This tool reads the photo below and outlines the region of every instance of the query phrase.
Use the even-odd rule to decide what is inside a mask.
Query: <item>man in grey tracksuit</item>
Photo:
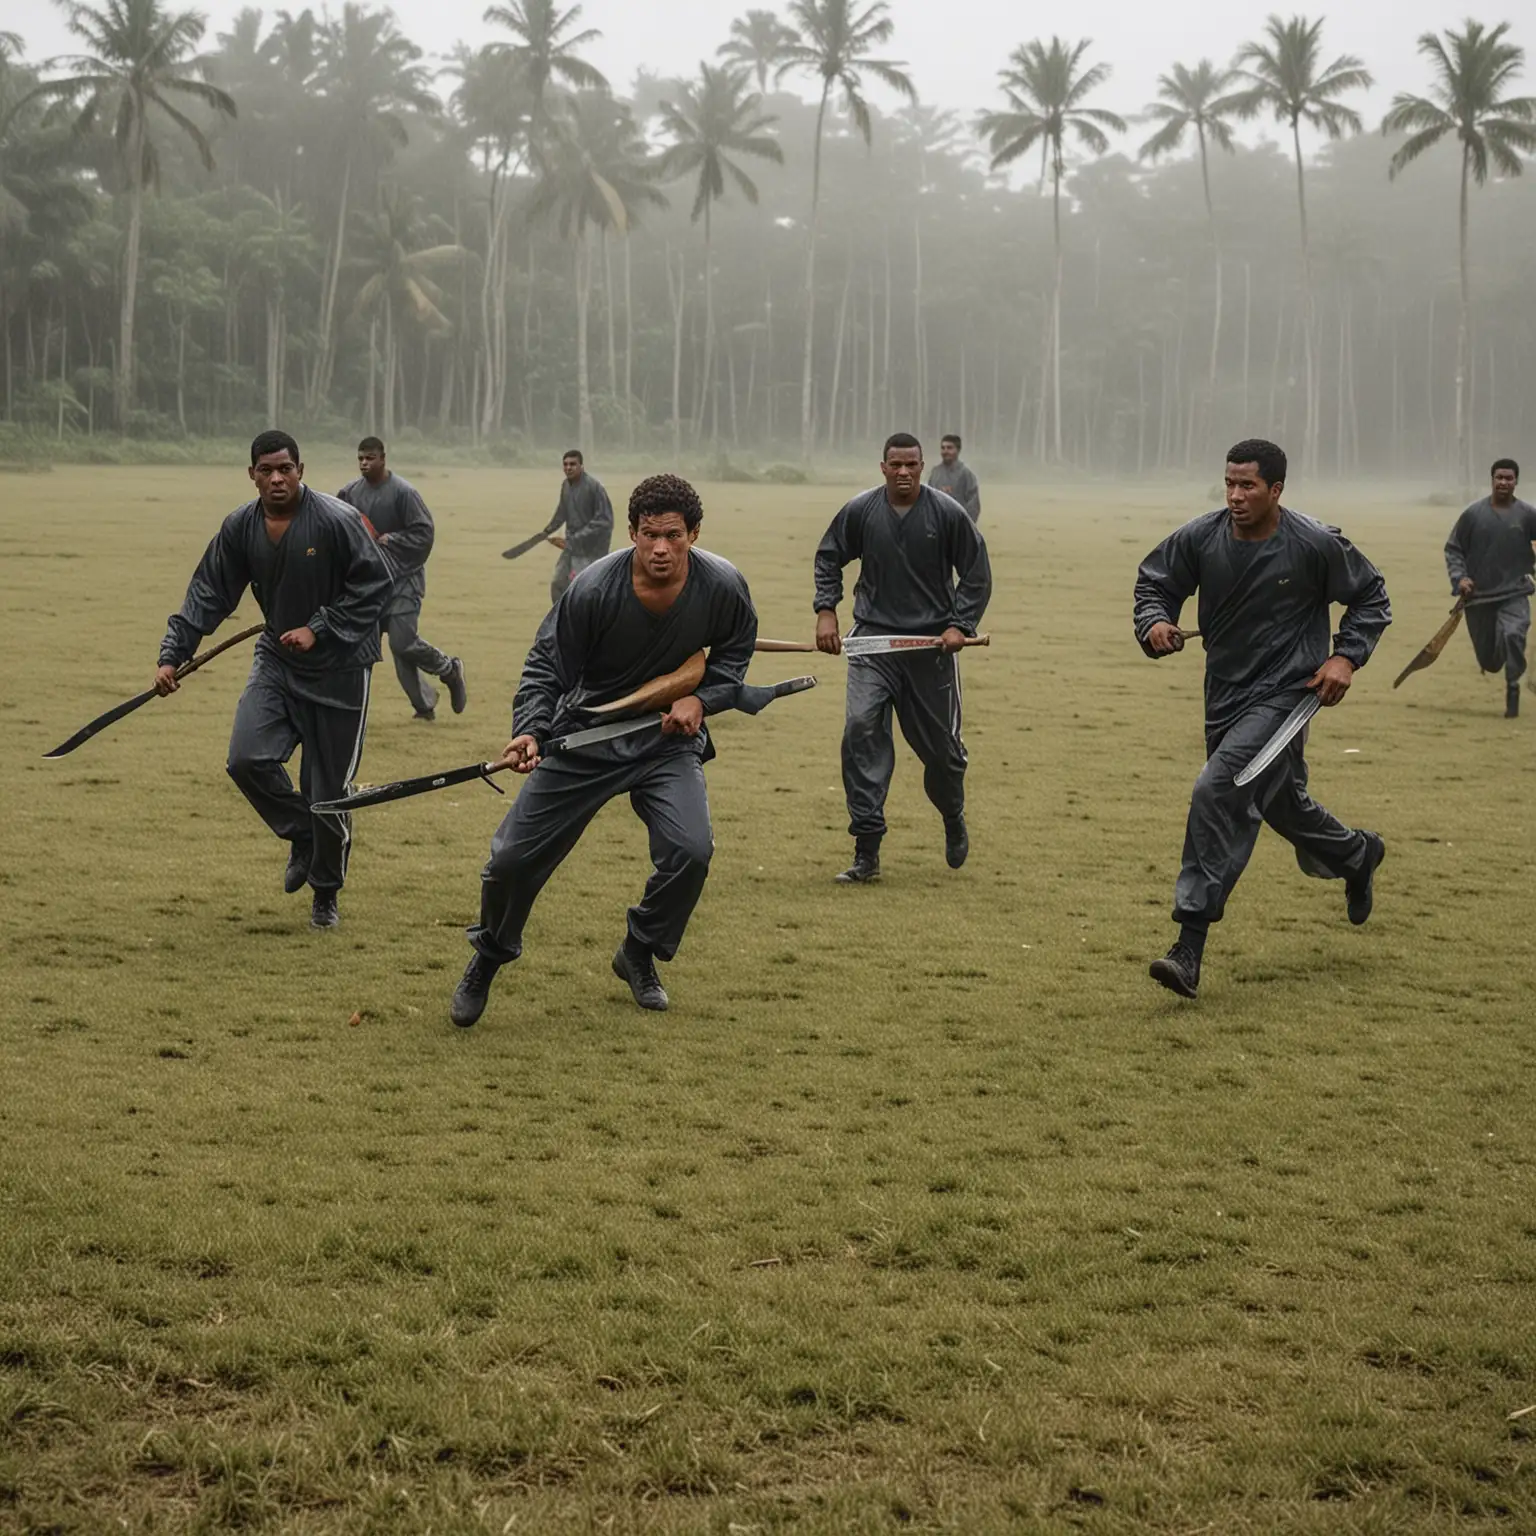
[[[714,755],[705,717],[736,707],[756,640],[757,619],[746,581],[730,562],[694,547],[703,511],[693,487],[674,475],[658,475],[637,485],[628,510],[633,547],[611,554],[579,575],[547,614],[526,660],[513,708],[512,738],[499,763],[529,776],[496,833],[482,877],[479,921],[467,931],[474,953],[453,996],[450,1017],[463,1028],[479,1020],[497,969],[521,957],[525,922],[540,891],[604,804],[624,793],[648,829],[653,870],[640,901],[629,910],[626,936],[612,964],[642,1009],[663,1010],[669,1005],[653,962],[673,959],[707,877],[714,844],[702,765]],[[630,735],[540,759],[548,740],[600,722],[589,707],[624,698],[646,684],[677,670],[701,649],[709,651],[703,677],[693,693],[670,704],[659,731]]]
[[[1335,529],[1281,506],[1287,460],[1278,446],[1250,439],[1232,448],[1226,469],[1227,507],[1198,517],[1169,536],[1140,564],[1134,598],[1134,631],[1146,655],[1158,657],[1181,651],[1180,608],[1197,591],[1205,657],[1206,763],[1194,785],[1173,912],[1180,939],[1150,970],[1155,980],[1184,997],[1196,997],[1207,929],[1222,918],[1227,900],[1251,856],[1263,822],[1291,842],[1304,874],[1345,880],[1348,917],[1359,925],[1371,915],[1374,871],[1386,853],[1381,836],[1344,825],[1308,795],[1303,731],[1254,781],[1238,787],[1236,779],[1311,689],[1327,707],[1340,701],[1392,618],[1382,574]],[[1346,609],[1330,646],[1330,603]]]
[[[577,449],[570,449],[563,456],[562,466],[564,478],[556,511],[545,531],[562,549],[551,580],[551,603],[557,602],[575,576],[609,552],[613,531],[613,511],[607,492],[599,481],[585,470],[583,454]],[[557,533],[563,526],[565,530],[563,537]]]
[[[387,468],[383,440],[369,435],[358,444],[359,477],[338,490],[337,498],[358,509],[382,549],[395,577],[394,591],[383,620],[397,677],[419,720],[433,721],[438,694],[422,681],[422,672],[442,680],[447,684],[454,713],[462,713],[468,698],[461,659],[446,655],[419,635],[419,618],[426,587],[425,565],[434,545],[434,521],[415,486]]]
[[[836,514],[815,555],[816,644],[830,655],[841,651],[836,609],[843,596],[843,567],[858,559],[861,571],[854,590],[854,633],[940,636],[943,644],[935,649],[849,659],[842,769],[855,852],[854,864],[836,878],[843,883],[867,883],[880,877],[880,844],[886,830],[884,807],[895,765],[892,714],[923,764],[925,793],[944,818],[947,862],[958,869],[968,854],[964,785],[967,757],[961,734],[961,696],[958,655],[966,637],[975,634],[991,595],[991,574],[985,542],[963,507],[947,494],[922,485],[922,450],[916,438],[900,432],[886,441],[881,465],[884,483],[853,498]]]
[[[1484,672],[1506,672],[1506,719],[1519,716],[1519,680],[1526,671],[1526,647],[1531,619],[1530,595],[1536,563],[1532,540],[1536,540],[1536,509],[1515,496],[1520,467],[1513,459],[1500,459],[1491,468],[1491,495],[1467,507],[1455,524],[1444,547],[1445,561],[1453,592],[1468,600],[1464,615],[1479,666]],[[1480,595],[1508,594],[1501,600],[1480,601]]]
[[[312,927],[335,927],[350,842],[350,816],[310,813],[310,803],[341,797],[358,770],[365,731],[371,666],[380,658],[379,621],[392,591],[392,574],[384,557],[353,508],[304,486],[298,447],[286,433],[266,432],[253,441],[251,474],[259,496],[230,514],[210,543],[161,644],[155,686],[162,695],[176,690],[175,670],[231,615],[249,586],[265,618],[249,677],[236,709],[226,771],[275,834],[291,845],[283,887],[292,894],[308,883],[313,888]],[[295,791],[284,765],[300,745],[303,752],[299,791]]]
[[[959,457],[962,445],[961,437],[947,433],[941,440],[941,462],[931,471],[928,482],[932,488],[946,492],[962,505],[973,523],[979,522],[981,503],[977,476]]]

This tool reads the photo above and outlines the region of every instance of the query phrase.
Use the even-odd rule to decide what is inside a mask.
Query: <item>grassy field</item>
[[[489,837],[505,804],[479,785],[361,814],[341,930],[317,936],[279,884],[284,856],[221,771],[244,663],[231,657],[59,764],[39,754],[110,703],[147,685],[162,628],[208,535],[246,484],[239,468],[66,470],[0,482],[0,776],[5,800],[0,943],[0,1530],[803,1531],[1376,1532],[1536,1528],[1536,1176],[1530,870],[1536,717],[1505,723],[1500,683],[1479,679],[1465,638],[1397,693],[1390,679],[1446,614],[1439,550],[1452,514],[1371,489],[1297,500],[1342,524],[1387,571],[1399,620],[1345,705],[1319,722],[1310,753],[1318,798],[1389,840],[1374,919],[1351,930],[1340,885],[1307,880],[1268,833],[1209,948],[1201,1002],[1183,1005],[1145,977],[1163,947],[1188,790],[1201,761],[1199,655],[1147,663],[1129,635],[1129,590],[1138,556],[1205,498],[1155,489],[987,488],[995,645],[965,658],[973,857],[955,874],[903,748],[879,888],[833,887],[849,850],[837,768],[843,662],[813,658],[826,687],[717,729],[714,871],[658,1016],[639,1014],[607,965],[646,869],[644,834],[625,804],[610,807],[547,891],[481,1025],[460,1033],[445,1019]],[[472,761],[499,746],[552,561],[496,558],[553,505],[554,477],[476,470],[419,477],[440,526],[423,629],[469,663],[470,711],[417,726],[386,665],[377,672],[364,779]],[[706,486],[705,542],[748,572],[767,636],[809,637],[810,551],[844,489]],[[756,662],[756,681],[802,670],[789,656]]]

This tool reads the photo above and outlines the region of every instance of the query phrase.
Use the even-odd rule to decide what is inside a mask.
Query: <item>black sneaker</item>
[[[419,710],[415,711],[413,715],[413,720],[417,722],[426,723],[435,723],[435,708],[423,711]]]
[[[1192,1000],[1197,997],[1200,975],[1200,961],[1183,941],[1175,943],[1165,956],[1153,961],[1148,973],[1163,986],[1181,996]]]
[[[958,869],[966,862],[969,849],[967,825],[963,813],[951,818],[945,818],[945,853],[948,866],[952,869]]]
[[[667,1011],[669,1000],[656,972],[653,957],[648,950],[639,949],[627,939],[617,951],[613,960],[613,972],[629,986],[635,1001],[641,1008],[653,1011]]]
[[[452,711],[456,714],[462,714],[467,704],[467,688],[462,660],[456,656],[450,659],[450,668],[442,679],[448,689]]]
[[[310,927],[316,930],[326,930],[339,926],[339,914],[337,892],[333,890],[316,890],[313,897]]]
[[[450,1007],[450,1017],[454,1025],[465,1028],[475,1025],[487,1005],[490,987],[500,966],[499,962],[491,961],[476,951],[472,955],[452,996]]]
[[[1346,880],[1347,913],[1351,924],[1358,926],[1366,922],[1372,913],[1374,873],[1383,861],[1386,853],[1384,840],[1375,832],[1363,831],[1362,835],[1367,841],[1367,857],[1365,871],[1360,875]]]
[[[1506,684],[1506,708],[1504,718],[1509,719],[1517,718],[1519,714],[1520,700],[1520,690],[1518,682]]]
[[[855,856],[853,864],[835,877],[836,883],[872,883],[880,878],[879,839],[865,840],[861,838],[855,840]]]
[[[296,842],[292,846],[283,877],[283,889],[286,894],[294,894],[301,890],[307,882],[310,870],[312,857],[312,845]]]

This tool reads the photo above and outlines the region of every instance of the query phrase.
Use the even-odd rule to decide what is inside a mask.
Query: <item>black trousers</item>
[[[907,742],[924,765],[924,788],[929,799],[946,818],[962,813],[967,756],[961,734],[961,694],[958,655],[924,650],[849,659],[842,757],[843,781],[853,837],[882,836],[886,830],[884,808],[895,765],[893,713]]]
[[[340,697],[355,696],[356,706],[320,704],[296,691],[291,676],[281,665],[258,656],[234,715],[227,764],[228,774],[276,836],[292,844],[312,846],[309,884],[317,891],[339,889],[344,884],[351,840],[351,816],[339,813],[312,814],[310,803],[341,797],[357,773],[364,743],[371,668],[334,679]],[[284,764],[302,746],[299,790],[295,790]]]
[[[1363,870],[1367,847],[1363,834],[1343,824],[1307,794],[1308,772],[1304,757],[1305,730],[1254,782],[1239,788],[1234,779],[1282,724],[1297,700],[1292,696],[1250,710],[1224,731],[1207,734],[1208,760],[1195,783],[1187,824],[1182,867],[1176,883],[1173,917],[1177,923],[1211,924],[1221,920],[1226,901],[1250,859],[1262,824],[1267,824],[1293,845],[1301,871],[1318,878],[1344,878]]]
[[[640,901],[628,911],[628,934],[664,961],[674,957],[707,878],[714,845],[701,758],[692,748],[619,760],[573,752],[544,759],[528,778],[493,838],[490,857],[483,871],[480,921],[467,931],[472,946],[487,958],[505,964],[521,955],[524,924],[540,891],[575,845],[594,816],[610,800],[627,791],[633,808],[648,829],[653,870]]]
[[[451,659],[419,635],[420,603],[391,610],[385,616],[384,629],[397,677],[406,696],[418,714],[432,713],[437,701],[436,691],[422,681],[422,672],[441,679],[449,671]]]

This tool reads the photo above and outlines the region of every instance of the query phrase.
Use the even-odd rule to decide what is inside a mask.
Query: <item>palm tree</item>
[[[1087,96],[1108,78],[1111,68],[1103,63],[1079,70],[1090,43],[1087,39],[1071,46],[1055,35],[1048,46],[1036,40],[1015,49],[1000,79],[1009,103],[1008,110],[984,113],[979,127],[990,143],[993,169],[1014,163],[1039,145],[1041,153],[1041,186],[1048,171],[1052,179],[1055,274],[1050,344],[1053,426],[1053,460],[1060,463],[1063,456],[1061,394],[1061,303],[1063,272],[1060,208],[1061,183],[1065,168],[1065,141],[1068,133],[1094,154],[1104,154],[1110,145],[1104,129],[1124,133],[1127,124],[1115,114],[1083,105]]]
[[[828,102],[834,87],[840,91],[844,105],[867,146],[872,140],[872,121],[864,93],[864,75],[871,77],[915,103],[917,91],[899,62],[872,57],[867,50],[887,42],[895,29],[884,0],[874,0],[860,11],[859,0],[794,0],[789,10],[800,31],[796,39],[783,45],[777,78],[798,70],[820,77],[821,87],[814,138],[811,212],[807,235],[805,278],[805,320],[801,399],[801,454],[809,459],[813,444],[813,381],[816,243],[819,218],[823,130]]]
[[[419,62],[423,52],[399,31],[390,11],[369,11],[349,0],[338,19],[326,23],[317,84],[327,103],[332,152],[339,157],[340,184],[335,241],[322,291],[319,330],[320,345],[307,402],[312,410],[328,395],[336,353],[336,304],[350,214],[353,179],[363,166],[384,163],[409,140],[403,116],[411,113],[430,118],[440,115],[441,104],[430,88],[430,72]]]
[[[99,124],[111,123],[116,163],[128,200],[128,220],[123,261],[115,406],[119,425],[125,424],[134,404],[134,337],[144,190],[160,184],[160,153],[152,130],[157,114],[169,119],[193,145],[205,169],[213,170],[214,157],[205,131],[168,98],[186,97],[232,119],[236,114],[236,103],[226,92],[202,79],[178,72],[192,61],[206,25],[198,13],[166,11],[158,0],[103,0],[98,9],[83,3],[67,3],[67,28],[92,51],[55,61],[71,72],[37,86],[31,95],[51,100],[72,115],[74,133],[84,136]]]
[[[1155,162],[1181,148],[1188,132],[1193,129],[1198,145],[1203,189],[1215,269],[1215,304],[1207,386],[1208,407],[1214,407],[1223,312],[1223,266],[1220,240],[1210,187],[1209,149],[1212,144],[1226,153],[1233,153],[1235,146],[1229,119],[1237,114],[1229,95],[1236,73],[1203,59],[1192,69],[1176,62],[1171,72],[1158,77],[1159,100],[1149,105],[1146,115],[1161,122],[1161,127],[1140,147],[1139,158]]]
[[[381,192],[377,212],[356,214],[363,251],[355,264],[364,278],[355,302],[355,313],[383,321],[382,398],[382,431],[387,440],[396,431],[396,396],[404,391],[399,332],[407,319],[427,334],[444,335],[454,328],[444,309],[446,295],[434,277],[460,269],[470,259],[468,250],[441,238],[449,232],[439,220],[424,217],[421,199],[395,186]],[[374,400],[373,332],[370,326],[369,402]],[[435,236],[439,242],[429,246],[424,243]],[[370,431],[375,426],[370,409]]]
[[[577,327],[578,426],[583,448],[591,444],[594,436],[588,354],[588,319],[593,262],[588,235],[593,228],[627,234],[642,206],[666,207],[667,198],[655,188],[656,166],[627,107],[602,91],[587,91],[565,100],[552,114],[542,174],[529,205],[530,217],[552,219],[560,236],[573,242]]]
[[[732,20],[729,39],[717,49],[717,56],[740,67],[756,76],[759,94],[766,93],[769,75],[782,63],[787,48],[797,42],[797,35],[772,12],[760,9],[749,9],[744,16]]]
[[[1471,427],[1467,397],[1470,356],[1469,184],[1486,185],[1491,162],[1498,172],[1510,178],[1522,174],[1521,154],[1536,153],[1536,97],[1506,97],[1502,93],[1523,68],[1525,50],[1504,40],[1508,23],[1489,29],[1469,19],[1460,31],[1422,34],[1417,50],[1430,59],[1436,77],[1427,96],[1398,93],[1383,123],[1383,132],[1410,134],[1392,156],[1388,174],[1392,178],[1447,136],[1454,134],[1461,146],[1459,214],[1460,305],[1456,371],[1456,423],[1458,470],[1471,484],[1476,474],[1471,459]]]
[[[505,58],[512,66],[514,84],[530,100],[532,116],[530,143],[535,157],[539,154],[549,127],[550,87],[556,83],[579,90],[608,91],[608,80],[596,67],[577,56],[576,50],[600,39],[602,33],[594,28],[571,33],[580,20],[583,8],[579,3],[561,12],[554,0],[510,0],[510,4],[493,6],[485,11],[483,20],[511,32],[517,42],[494,42],[486,46],[490,56]]]
[[[1346,93],[1370,87],[1373,78],[1356,56],[1341,55],[1325,67],[1321,66],[1321,37],[1324,21],[1295,16],[1286,21],[1272,14],[1266,22],[1263,39],[1243,45],[1237,56],[1238,74],[1248,84],[1231,100],[1239,116],[1250,118],[1269,110],[1276,122],[1290,126],[1296,167],[1302,258],[1303,302],[1302,326],[1306,375],[1306,427],[1301,458],[1304,469],[1316,471],[1320,449],[1320,387],[1310,247],[1300,129],[1303,124],[1333,140],[1361,131],[1361,117],[1337,99]]]
[[[715,336],[712,249],[712,207],[725,196],[727,176],[750,204],[758,204],[758,188],[733,157],[746,155],[782,164],[783,151],[777,139],[765,132],[778,118],[761,112],[762,96],[747,89],[750,77],[746,71],[700,63],[698,80],[681,83],[678,102],[662,101],[660,111],[661,127],[674,141],[662,156],[659,169],[662,176],[697,175],[697,189],[691,213],[693,223],[703,217],[705,237],[705,299],[706,305],[704,390],[710,406],[711,438],[718,436],[718,408],[714,384]]]

